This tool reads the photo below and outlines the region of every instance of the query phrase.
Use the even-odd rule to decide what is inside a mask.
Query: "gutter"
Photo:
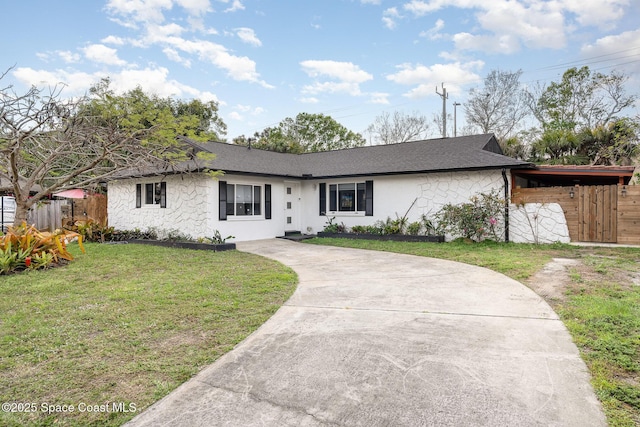
[[[502,175],[504,183],[504,201],[505,205],[504,209],[505,227],[505,242],[509,243],[509,188],[508,179],[506,173],[506,168],[502,168]]]

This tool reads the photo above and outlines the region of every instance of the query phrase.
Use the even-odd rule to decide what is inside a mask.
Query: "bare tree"
[[[392,114],[385,112],[376,118],[373,124],[366,129],[373,137],[377,144],[387,144],[400,143],[414,140],[425,139],[429,131],[429,121],[426,116],[420,115],[417,111],[409,115],[396,111]]]
[[[515,135],[523,124],[524,120],[530,113],[527,103],[526,92],[522,89],[519,81],[522,71],[511,72],[497,70],[493,70],[484,78],[484,87],[471,89],[469,99],[464,105],[467,124],[472,125],[483,133],[494,133],[500,141]]]
[[[629,77],[624,74],[614,71],[607,75],[591,71],[588,66],[578,68],[570,68],[564,73],[560,82],[553,82],[548,85],[539,85],[531,89],[528,95],[528,101],[531,111],[544,129],[566,129],[578,131],[604,125],[619,118],[619,114],[624,110],[632,107],[638,98],[637,94],[627,94],[625,87]]]
[[[25,221],[29,209],[45,196],[66,188],[89,188],[124,170],[148,171],[160,167],[165,167],[188,160],[188,153],[176,138],[177,120],[167,108],[154,107],[139,97],[115,96],[107,90],[108,83],[94,87],[92,95],[72,100],[62,100],[60,87],[56,87],[46,90],[33,87],[23,94],[16,93],[11,85],[0,89],[0,177],[9,181],[16,200],[15,224]],[[200,125],[199,120],[193,120],[194,125]]]

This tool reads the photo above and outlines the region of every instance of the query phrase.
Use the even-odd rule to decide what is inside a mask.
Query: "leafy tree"
[[[401,143],[414,140],[425,139],[430,129],[428,118],[416,112],[410,115],[396,111],[392,114],[386,112],[376,118],[372,124],[367,129],[377,144],[386,144]]]
[[[366,141],[360,134],[352,132],[329,116],[318,114],[300,113],[294,118],[286,118],[275,127],[267,128],[263,132],[255,134],[251,142],[252,147],[273,151],[297,153],[325,151],[356,147],[364,145]],[[244,135],[234,139],[234,143],[247,146],[250,140]]]
[[[262,150],[299,154],[305,151],[299,141],[295,139],[295,135],[286,135],[280,127],[271,127],[273,128],[268,128],[259,133],[255,133],[253,138],[248,138],[243,135],[233,139],[234,144],[242,145]]]
[[[464,105],[466,122],[483,133],[494,133],[499,141],[515,136],[518,130],[522,126],[525,119],[530,113],[526,93],[522,88],[519,80],[522,73],[521,69],[515,72],[493,70],[484,78],[484,87],[471,89],[469,99]]]
[[[73,100],[63,99],[59,88],[41,89],[33,86],[23,94],[16,93],[11,85],[0,88],[0,175],[11,183],[16,201],[15,225],[26,219],[28,209],[48,194],[68,188],[86,188],[94,186],[122,170],[147,172],[150,168],[165,167],[193,158],[176,136],[183,135],[200,139],[208,139],[224,129],[223,123],[217,118],[217,106],[213,104],[181,103],[146,95],[139,89],[117,96],[110,90],[108,81],[103,81],[91,89],[90,94]],[[203,109],[197,114],[183,114],[182,107],[199,106]],[[206,116],[216,130],[204,129]],[[33,188],[39,188],[34,195],[29,196]]]
[[[574,67],[569,69],[564,73],[560,82],[553,82],[547,86],[540,86],[528,94],[529,104],[534,115],[544,129],[565,129],[579,131],[585,129],[591,129],[615,120],[622,111],[633,106],[637,99],[637,95],[626,95],[625,84],[628,79],[626,75],[614,71],[609,75],[593,72],[585,66],[579,69]]]

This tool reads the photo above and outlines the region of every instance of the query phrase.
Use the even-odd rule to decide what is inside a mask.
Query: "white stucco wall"
[[[200,174],[180,175],[110,181],[108,188],[108,207],[109,225],[121,230],[132,230],[137,228],[143,231],[153,227],[159,231],[177,230],[194,238],[212,236],[217,229],[223,237],[234,236],[229,242],[270,238],[284,234],[284,183],[282,179],[225,175],[217,179]],[[262,186],[264,195],[264,184],[272,184],[272,218],[268,221],[264,216],[264,198],[262,215],[246,217],[230,217],[225,221],[220,221],[218,214],[218,191],[219,179],[229,183],[258,185]],[[157,205],[136,207],[136,184],[143,184],[143,200],[144,198],[144,184],[162,181],[167,182],[167,208],[161,208]]]
[[[285,223],[284,212],[284,183],[283,179],[234,175],[225,175],[218,179],[231,184],[259,185],[263,187],[263,197],[264,195],[264,185],[269,183],[272,187],[272,218],[268,220],[264,218],[264,197],[262,201],[263,206],[262,215],[258,216],[236,217],[238,216],[228,216],[226,221],[222,221],[218,220],[218,181],[213,182],[213,195],[212,199],[215,206],[211,210],[212,213],[209,218],[209,228],[213,230],[219,230],[223,237],[231,235],[235,237],[231,242],[266,239],[284,235],[284,227]]]
[[[215,181],[211,178],[201,175],[184,176],[172,175],[167,177],[158,176],[146,178],[111,181],[108,185],[108,217],[109,225],[121,230],[132,230],[137,228],[143,231],[153,227],[161,231],[176,229],[195,238],[204,235],[203,231],[208,229],[207,215],[211,208],[209,202],[213,196],[212,192]],[[162,181],[166,182],[166,192],[167,208],[162,208],[158,205],[144,205],[144,184]],[[142,184],[143,195],[143,203],[141,208],[136,208],[136,184]]]
[[[284,235],[286,229],[292,229],[286,223],[286,217],[293,214],[286,207],[286,201],[294,200],[293,208],[298,208],[299,227],[294,227],[305,233],[316,233],[323,230],[328,218],[319,214],[319,183],[333,184],[351,182],[363,182],[369,179],[374,181],[374,216],[366,216],[362,213],[328,212],[328,216],[335,217],[334,223],[343,223],[349,227],[356,225],[371,225],[380,220],[401,217],[408,211],[409,222],[418,221],[423,214],[431,218],[447,203],[457,204],[467,202],[471,196],[497,189],[501,197],[504,191],[504,181],[500,170],[425,174],[298,181],[273,178],[236,175],[224,175],[217,180],[200,174],[120,180],[109,182],[108,212],[110,225],[123,230],[155,228],[160,231],[177,230],[194,238],[212,236],[217,229],[223,237],[234,236],[230,241],[241,241],[271,238]],[[510,241],[535,243],[569,242],[568,228],[562,210],[558,204],[528,204],[524,207],[510,206]],[[272,219],[264,219],[264,198],[262,216],[229,216],[225,222],[218,219],[218,180],[236,184],[261,185],[270,184],[272,189]],[[161,208],[157,205],[136,208],[136,185],[162,181],[167,182],[167,208]],[[287,187],[299,185],[300,192],[292,197],[285,194]]]
[[[510,236],[510,240],[517,243],[553,243],[557,242],[566,243],[570,242],[568,227],[562,207],[556,203],[549,203],[545,204],[537,203],[528,203],[524,205],[510,205],[510,225],[509,230]]]
[[[362,213],[328,212],[328,217],[335,217],[334,223],[343,223],[349,227],[356,225],[371,225],[380,220],[385,221],[388,217],[395,219],[404,215],[409,210],[408,216],[409,222],[418,221],[423,213],[430,218],[446,203],[458,203],[467,202],[471,196],[497,189],[502,197],[504,190],[504,181],[500,170],[474,171],[439,173],[419,175],[406,175],[348,178],[307,181],[303,182],[302,198],[303,202],[303,232],[316,233],[323,230],[327,222],[327,216],[319,216],[319,183],[324,182],[330,184],[353,182],[363,182],[369,179],[374,180],[374,216],[366,216]]]

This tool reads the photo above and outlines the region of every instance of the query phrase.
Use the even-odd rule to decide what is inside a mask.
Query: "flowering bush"
[[[480,241],[488,238],[501,241],[503,232],[501,225],[504,218],[504,206],[505,200],[500,197],[497,190],[494,190],[489,193],[483,193],[471,197],[469,202],[455,205],[449,203],[443,206],[436,216],[440,230],[455,237],[463,237],[475,241]]]

